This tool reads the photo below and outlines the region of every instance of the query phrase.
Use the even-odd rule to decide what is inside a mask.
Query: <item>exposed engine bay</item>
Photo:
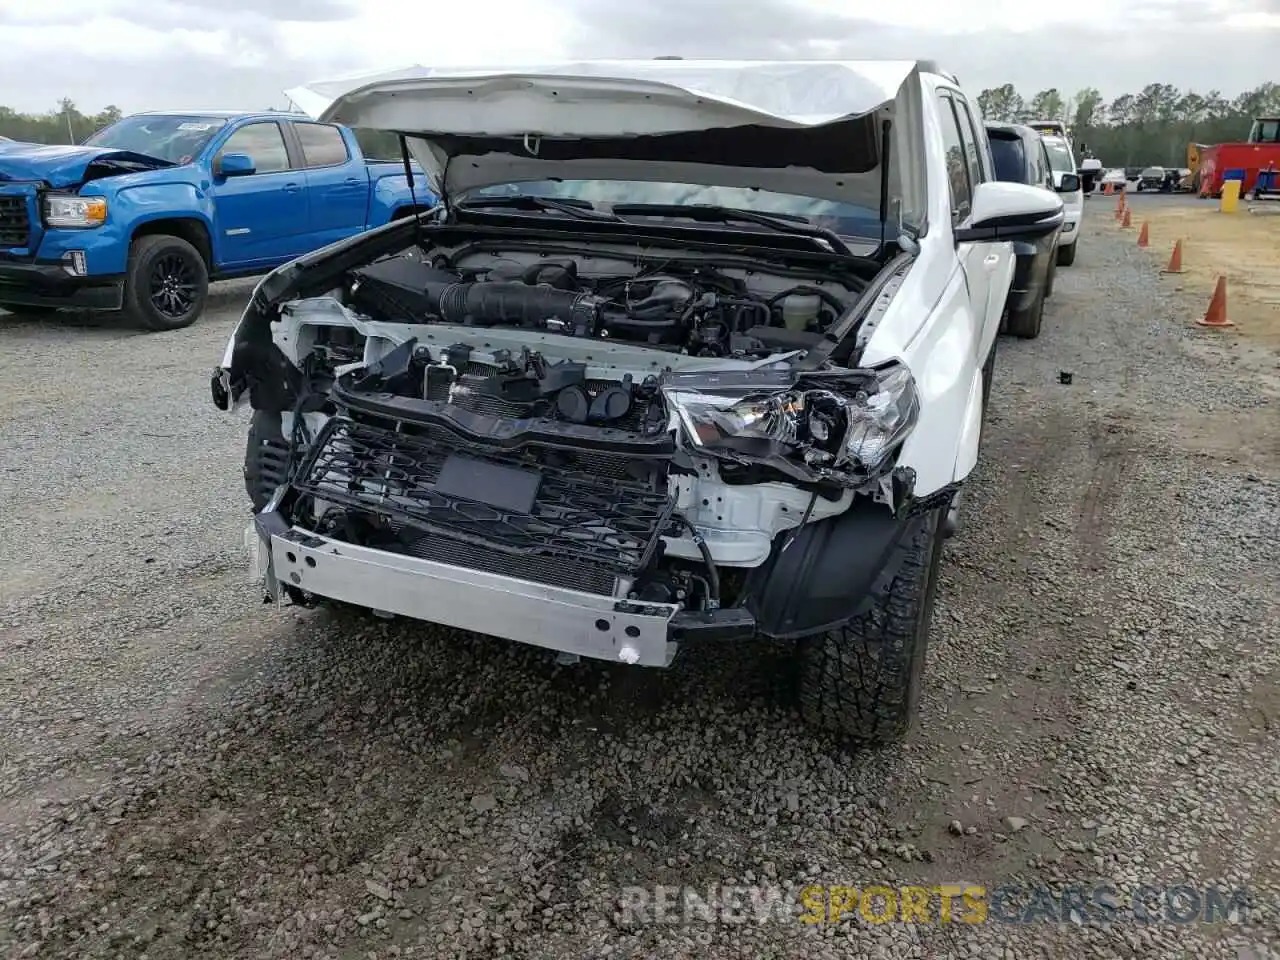
[[[676,261],[617,274],[586,273],[578,259],[500,256],[460,258],[463,265],[454,267],[444,255],[429,263],[410,255],[389,258],[353,271],[349,303],[372,317],[399,322],[439,322],[471,326],[541,330],[573,336],[632,342],[663,350],[705,357],[763,357],[779,350],[811,347],[848,307],[857,291],[829,281],[785,284],[752,282],[714,267]]]
[[[889,475],[894,449],[914,421],[916,397],[905,368],[866,370],[827,364],[812,370],[797,364],[851,309],[870,282],[856,271],[830,271],[624,248],[561,256],[557,249],[484,243],[410,249],[353,267],[320,295],[286,301],[271,325],[273,343],[296,372],[278,418],[279,437],[251,443],[245,476],[258,509],[270,502],[302,528],[342,542],[629,600],[713,611],[751,585],[751,571],[777,561],[780,533],[843,514],[859,495],[890,504],[901,492]]]

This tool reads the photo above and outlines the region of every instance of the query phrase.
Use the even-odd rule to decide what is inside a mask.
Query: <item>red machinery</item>
[[[1241,178],[1241,197],[1254,188],[1260,171],[1280,170],[1280,118],[1259,118],[1254,121],[1247,142],[1227,143],[1203,147],[1199,151],[1199,196],[1220,196],[1224,181],[1229,178]]]

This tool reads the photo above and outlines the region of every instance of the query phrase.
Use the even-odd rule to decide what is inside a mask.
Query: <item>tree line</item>
[[[1188,144],[1244,141],[1255,117],[1280,117],[1280,84],[1268,82],[1228,100],[1218,89],[1202,93],[1162,83],[1149,84],[1136,94],[1124,94],[1108,102],[1096,88],[1085,88],[1070,96],[1055,88],[1040,91],[1028,99],[1021,95],[1011,83],[981,91],[977,99],[985,119],[1001,122],[1025,122],[1031,120],[1061,120],[1069,128],[1079,154],[1082,144],[1107,167],[1158,165],[1172,167],[1185,167]]]
[[[1053,87],[1026,98],[1011,84],[983,90],[977,98],[983,116],[992,121],[1061,120],[1070,128],[1077,147],[1083,144],[1107,166],[1184,166],[1188,143],[1238,142],[1246,137],[1252,120],[1258,117],[1280,117],[1280,83],[1268,82],[1228,100],[1218,89],[1202,93],[1160,83],[1149,84],[1136,94],[1124,94],[1108,102],[1096,88],[1085,88],[1070,96]],[[70,99],[62,99],[56,108],[43,114],[27,114],[0,105],[0,135],[14,140],[52,144],[78,143],[122,117],[120,109],[112,104],[95,114],[84,114]],[[393,159],[400,155],[395,137],[376,131],[357,131],[357,135],[368,156]]]

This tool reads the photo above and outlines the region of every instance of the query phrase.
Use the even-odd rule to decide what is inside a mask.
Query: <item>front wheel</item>
[[[943,543],[943,508],[912,519],[912,527],[892,553],[862,613],[842,627],[799,641],[799,700],[801,716],[809,724],[866,745],[885,745],[901,737],[909,729],[919,701]]]
[[[124,305],[126,314],[147,329],[155,331],[174,330],[190,326],[203,311],[208,291],[208,270],[203,258],[193,245],[179,237],[167,235],[149,235],[138,238],[131,247],[125,286]]]
[[[1010,311],[1006,323],[1007,333],[1022,339],[1033,339],[1039,336],[1042,323],[1045,301],[1045,294],[1042,288],[1036,295],[1034,300],[1025,310],[1018,312]]]

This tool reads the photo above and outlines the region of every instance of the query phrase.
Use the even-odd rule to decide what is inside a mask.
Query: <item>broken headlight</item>
[[[903,365],[892,365],[879,370],[845,371],[838,375],[815,374],[798,380],[793,374],[768,371],[675,374],[669,377],[662,390],[690,442],[708,454],[738,459],[762,459],[781,456],[820,470],[839,470],[866,476],[882,470],[915,424],[919,413],[919,399],[913,377]]]

